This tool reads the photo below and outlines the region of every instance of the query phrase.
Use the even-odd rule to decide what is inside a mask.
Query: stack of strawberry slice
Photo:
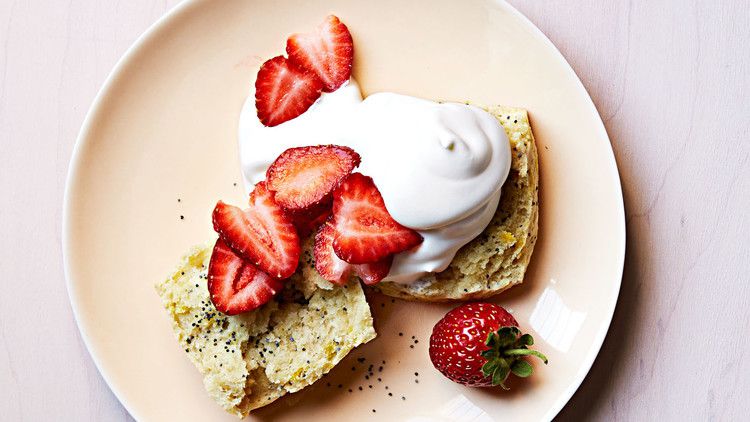
[[[250,195],[249,206],[246,210],[219,201],[213,212],[213,225],[219,236],[213,250],[209,265],[207,285],[211,299],[217,310],[229,315],[233,315],[254,309],[266,303],[283,287],[282,280],[291,276],[296,270],[300,254],[300,242],[296,229],[283,209],[275,202],[273,192],[268,190],[265,183],[261,181]]]
[[[393,255],[421,244],[422,238],[418,233],[399,224],[389,215],[382,198],[371,178],[352,171],[360,164],[360,156],[350,148],[330,145],[290,148],[283,152],[267,170],[266,180],[257,184],[249,197],[249,208],[244,210],[219,201],[213,212],[213,226],[219,236],[210,261],[208,276],[208,289],[216,309],[230,315],[252,310],[268,302],[283,286],[282,282],[296,271],[301,252],[300,237],[315,232],[314,265],[322,277],[336,284],[345,284],[354,273],[368,284],[377,283],[389,274]],[[265,126],[274,126],[303,114],[325,92],[335,91],[350,78],[353,59],[353,41],[348,29],[336,16],[328,16],[314,33],[293,35],[287,39],[287,58],[279,56],[266,61],[259,70],[256,82],[256,105],[259,119]]]
[[[277,56],[265,62],[258,72],[255,87],[256,106],[259,120],[266,126],[274,126],[301,115],[320,97],[322,92],[333,92],[350,79],[353,61],[353,41],[349,30],[336,16],[330,15],[324,21],[313,33],[295,34],[288,38],[286,48],[288,58]]]
[[[367,284],[377,283],[388,275],[394,254],[413,248],[422,242],[422,237],[415,231],[400,225],[388,213],[381,195],[371,178],[352,171],[360,164],[360,156],[350,148],[332,145],[290,148],[282,153],[267,170],[266,180],[257,184],[250,195],[249,208],[244,210],[219,201],[213,212],[213,227],[219,235],[209,266],[208,285],[212,301],[218,310],[230,315],[254,309],[269,301],[282,287],[281,280],[288,278],[296,271],[301,251],[299,234],[316,230],[314,251],[315,267],[323,278],[337,284],[345,284],[354,273]]]
[[[316,233],[314,255],[316,268],[323,278],[337,284],[345,284],[353,272],[367,284],[377,283],[388,275],[394,254],[413,248],[422,242],[422,237],[415,231],[405,227],[394,220],[388,212],[381,195],[371,178],[358,173],[353,173],[333,192],[333,214]]]

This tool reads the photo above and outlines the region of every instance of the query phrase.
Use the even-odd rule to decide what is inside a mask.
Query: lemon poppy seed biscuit
[[[301,276],[301,269],[306,268],[305,255],[301,260],[297,274],[285,284],[284,290],[272,301],[253,311],[233,316],[227,316],[217,311],[211,302],[207,288],[207,271],[212,249],[210,244],[193,248],[182,260],[173,274],[167,279],[157,284],[156,288],[171,319],[174,332],[181,346],[204,377],[204,385],[210,397],[228,412],[240,417],[246,416],[251,410],[267,405],[286,394],[298,391],[319,379],[356,347],[371,340],[376,336],[368,303],[358,282],[351,282],[343,287],[334,286],[321,279]]]
[[[511,171],[502,188],[502,195],[495,215],[485,230],[475,239],[460,249],[447,269],[442,272],[428,275],[411,284],[400,284],[392,282],[383,282],[378,285],[379,290],[388,295],[405,299],[428,301],[470,300],[489,297],[522,282],[536,242],[538,223],[538,188],[539,176],[537,151],[526,111],[522,109],[495,106],[483,108],[495,116],[504,128],[511,144]]]
[[[244,418],[251,410],[267,405],[286,394],[298,391],[319,379],[356,347],[373,339],[375,335],[369,306],[358,282],[352,279],[345,287],[334,286],[315,271],[312,252],[314,240],[312,235],[304,240],[298,269],[275,299],[255,311],[228,317],[215,310],[206,287],[207,271],[212,249],[210,244],[193,248],[182,260],[175,272],[156,287],[171,318],[176,337],[190,359],[204,376],[204,385],[210,397],[228,412]],[[436,301],[484,298],[500,292],[522,281],[536,241],[538,210],[537,200],[538,178],[537,152],[525,110],[502,107],[487,108],[500,122],[508,134],[512,149],[511,173],[503,186],[502,197],[494,218],[480,236],[462,248],[445,271],[431,275],[410,285],[382,282],[377,287],[385,294],[406,299]]]

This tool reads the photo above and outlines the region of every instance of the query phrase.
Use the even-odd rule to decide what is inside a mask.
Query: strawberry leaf
[[[499,342],[500,347],[507,347],[513,345],[515,342],[520,331],[515,327],[503,327],[498,331],[499,339],[498,344]]]
[[[482,371],[485,376],[491,376],[499,366],[499,362],[496,360],[490,360],[482,366]]]
[[[507,378],[510,372],[510,367],[505,360],[499,360],[498,362],[500,363],[496,370],[492,374],[492,385],[500,385],[503,389],[507,390],[507,388],[504,384],[504,382]]]
[[[482,373],[491,379],[493,385],[498,385],[507,390],[504,382],[511,373],[523,378],[530,376],[533,371],[533,367],[523,359],[527,356],[534,356],[540,358],[545,364],[549,363],[546,356],[537,351],[527,348],[535,342],[530,334],[522,334],[518,328],[514,326],[500,327],[496,332],[490,332],[485,342],[488,348],[480,353],[487,361],[482,367]]]
[[[497,340],[498,338],[496,333],[492,332],[490,332],[487,337],[485,344],[489,347],[494,349],[497,344]]]
[[[530,346],[534,344],[534,341],[532,336],[528,334],[523,334],[519,339],[519,343],[524,344],[522,345]]]
[[[490,359],[495,358],[499,356],[499,353],[497,349],[488,349],[481,352],[481,355],[489,360]]]
[[[533,371],[532,367],[529,363],[524,360],[517,360],[512,364],[511,369],[512,373],[519,377],[525,378],[531,375]]]

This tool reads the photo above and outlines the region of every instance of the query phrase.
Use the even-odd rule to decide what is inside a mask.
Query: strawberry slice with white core
[[[390,255],[408,250],[420,244],[424,240],[419,233],[396,222],[388,212],[381,195],[371,178],[358,173],[353,173],[334,191],[333,214],[336,231],[333,242],[333,247],[336,255],[345,261],[354,264],[374,263],[382,260]]]
[[[329,200],[332,192],[360,163],[360,156],[353,150],[347,147],[331,145],[320,145],[286,149],[275,161],[266,172],[266,178],[268,189],[275,191],[275,201],[287,210],[294,211],[305,210]]]
[[[266,188],[265,182],[261,182],[256,185],[254,190],[250,195],[249,208],[245,210],[224,203],[219,200],[213,212],[213,225],[220,238],[242,258],[257,266],[269,275],[279,279],[289,278],[297,268],[300,254],[300,242],[295,228],[283,210],[273,199],[273,193]]]
[[[255,85],[255,94],[257,114],[260,121],[266,126],[275,126],[298,116],[305,112],[320,96],[323,87],[322,82],[314,73],[305,71],[290,64],[284,56],[277,56],[263,63],[258,73]]]
[[[335,15],[328,15],[314,32],[293,35],[288,38],[286,49],[290,62],[296,66],[314,73],[323,81],[323,92],[333,92],[350,78],[352,69],[354,50],[352,37],[347,27]]]
[[[211,300],[217,310],[228,315],[234,315],[255,309],[270,301],[273,297],[283,286],[282,281],[273,278],[240,257],[219,238],[214,247],[209,264],[207,285]]]
[[[366,284],[371,285],[380,281],[388,275],[392,262],[392,256],[389,256],[382,260],[375,263],[354,265],[340,259],[335,253],[333,249],[333,241],[335,233],[335,228],[330,220],[319,228],[315,238],[314,252],[315,268],[323,278],[335,284],[342,285],[346,284],[351,276],[352,272],[356,273]]]

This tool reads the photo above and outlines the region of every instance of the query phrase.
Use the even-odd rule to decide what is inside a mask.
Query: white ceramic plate
[[[540,236],[525,283],[497,297],[537,339],[537,347],[550,358],[549,366],[537,365],[534,377],[512,384],[512,392],[464,388],[445,379],[431,367],[426,349],[432,326],[451,306],[372,300],[379,338],[353,352],[329,377],[254,414],[258,419],[291,420],[304,416],[305,420],[400,420],[419,415],[445,415],[463,408],[486,413],[491,420],[550,420],[570,398],[587,373],[605,337],[619,292],[625,245],[623,202],[616,165],[603,124],[580,81],[553,45],[533,25],[506,3],[494,1],[350,1],[314,2],[299,0],[274,1],[187,1],[163,18],[136,43],[114,70],[88,115],[75,149],[66,190],[64,221],[64,257],[70,297],[84,339],[101,373],[126,408],[137,420],[233,420],[205,395],[201,379],[176,342],[152,284],[168,274],[185,250],[212,237],[210,213],[218,198],[241,204],[243,197],[237,150],[238,114],[261,61],[283,52],[286,35],[310,29],[329,13],[335,13],[351,28],[356,44],[355,76],[366,93],[386,90],[428,98],[520,106],[529,110],[541,158]],[[359,356],[371,362],[388,361],[381,373],[368,380],[356,361]]]

